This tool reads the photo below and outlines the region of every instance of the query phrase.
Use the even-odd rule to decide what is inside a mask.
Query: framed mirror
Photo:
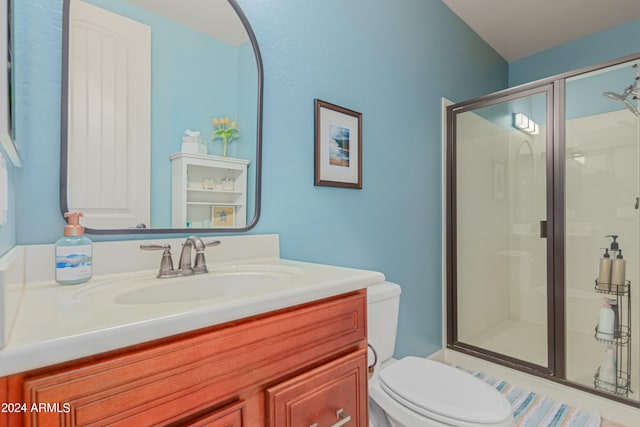
[[[256,225],[260,213],[263,73],[261,57],[255,36],[243,12],[234,0],[64,0],[62,78],[60,202],[61,212],[78,211],[84,214],[82,222],[89,234],[125,234],[247,231]]]

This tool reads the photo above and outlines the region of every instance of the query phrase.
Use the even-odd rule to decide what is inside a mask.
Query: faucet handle
[[[217,246],[222,243],[218,240],[203,242],[204,247],[201,249],[202,250],[196,251],[194,264],[193,268],[194,272],[198,274],[203,273],[207,273],[208,271],[204,254],[204,248],[208,246]]]
[[[139,249],[146,250],[163,250],[160,268],[157,277],[160,278],[172,277],[177,275],[177,271],[174,269],[171,252],[171,246],[166,243],[162,245],[156,244],[141,244]]]
[[[162,245],[158,244],[142,244],[140,245],[140,249],[145,250],[159,250],[170,251],[171,247],[169,244],[166,243]]]

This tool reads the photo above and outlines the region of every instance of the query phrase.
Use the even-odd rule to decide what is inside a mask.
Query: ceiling
[[[640,19],[640,0],[442,0],[445,4],[503,57],[509,62],[564,44],[616,26]]]
[[[236,12],[230,5],[227,0],[128,0],[132,4],[185,25],[194,29],[222,40],[237,47],[249,39],[245,29]]]

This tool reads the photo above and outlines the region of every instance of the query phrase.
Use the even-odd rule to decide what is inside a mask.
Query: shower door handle
[[[546,220],[542,220],[539,222],[540,232],[540,238],[547,238],[547,222]]]

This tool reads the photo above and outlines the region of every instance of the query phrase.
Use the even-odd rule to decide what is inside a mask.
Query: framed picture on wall
[[[362,114],[315,98],[315,186],[330,186],[362,189]]]

